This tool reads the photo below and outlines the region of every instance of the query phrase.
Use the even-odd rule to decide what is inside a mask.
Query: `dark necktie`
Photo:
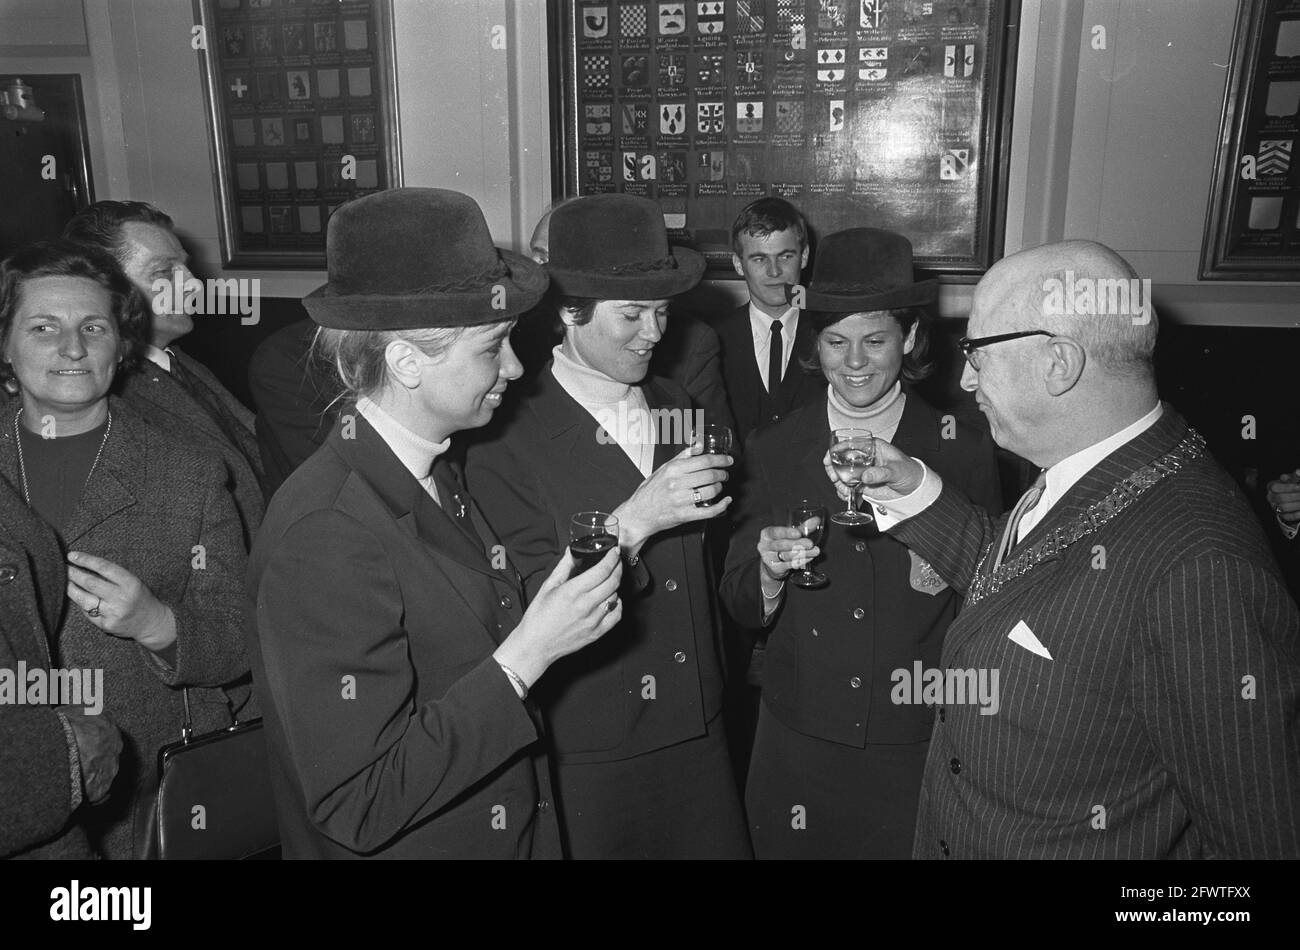
[[[781,383],[783,359],[783,349],[782,324],[781,320],[775,320],[771,325],[767,379],[767,386],[769,395],[774,401],[778,400]]]

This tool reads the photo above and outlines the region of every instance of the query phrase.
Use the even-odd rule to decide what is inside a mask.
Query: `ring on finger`
[[[698,489],[692,489],[692,499],[693,503],[698,504],[702,501],[702,495]]]
[[[87,611],[87,615],[91,617],[97,617],[101,616],[100,607],[102,603],[102,598],[97,598],[97,602],[94,607]]]
[[[612,598],[605,604],[607,612],[611,612],[617,607],[618,603],[618,597],[616,596]]]

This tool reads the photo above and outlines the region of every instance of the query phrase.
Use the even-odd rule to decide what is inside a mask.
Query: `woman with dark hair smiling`
[[[723,496],[730,455],[702,453],[678,420],[693,418],[693,402],[683,387],[651,373],[652,357],[668,325],[670,301],[701,281],[705,260],[692,250],[670,247],[661,209],[647,198],[611,194],[581,197],[556,209],[550,219],[548,264],[563,338],[532,387],[501,426],[471,448],[467,470],[471,489],[484,501],[487,517],[523,573],[525,590],[535,591],[570,544],[572,518],[580,512],[604,513],[617,519],[617,541],[628,564],[627,609],[622,623],[598,644],[559,663],[537,690],[554,752],[563,839],[574,858],[749,858],[750,853],[721,717],[723,677],[716,611],[716,580],[704,552],[704,524],[726,512],[732,500]]]
[[[925,376],[926,306],[937,298],[937,281],[914,282],[911,244],[892,232],[863,228],[828,235],[821,242],[805,301],[816,344],[804,366],[822,372],[828,383],[826,398],[759,430],[747,441],[745,482],[721,588],[723,603],[739,624],[769,628],[761,707],[745,798],[757,858],[910,858],[921,778],[935,709],[893,702],[894,670],[937,667],[944,634],[962,599],[904,544],[878,532],[868,517],[853,527],[827,523],[820,549],[791,524],[791,508],[822,506],[829,513],[843,506],[824,469],[836,430],[865,431],[920,457],[979,504],[1000,511],[992,443],[988,434],[941,415],[904,386]],[[786,583],[792,570],[811,563],[829,582],[807,588]]]
[[[120,726],[124,741],[119,777],[108,798],[83,819],[94,845],[106,858],[142,857],[160,746],[180,738],[185,717],[183,687],[188,687],[192,723],[199,734],[231,724],[231,698],[219,687],[248,672],[242,641],[242,577],[245,561],[239,521],[217,461],[168,439],[108,392],[118,371],[137,357],[148,333],[148,306],[108,254],[64,240],[29,245],[0,263],[0,370],[6,390],[18,395],[0,410],[0,468],[31,508],[54,529],[68,557],[68,598],[54,648],[57,666],[104,670],[104,713]]]

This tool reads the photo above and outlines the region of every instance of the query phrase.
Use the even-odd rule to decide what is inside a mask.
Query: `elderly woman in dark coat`
[[[829,381],[825,398],[755,432],[746,445],[746,475],[721,589],[724,605],[740,624],[770,628],[759,718],[745,800],[757,858],[905,858],[910,857],[920,785],[935,709],[898,700],[896,674],[937,667],[944,634],[962,600],[908,547],[868,525],[828,524],[820,551],[791,526],[787,513],[806,499],[832,512],[844,507],[823,467],[835,428],[863,429],[924,460],[978,503],[1000,511],[992,443],[989,435],[936,412],[902,382],[919,378],[925,370],[925,306],[936,299],[935,281],[913,283],[911,245],[899,234],[863,228],[827,235],[819,246],[813,276],[806,291],[807,318],[816,331],[815,351],[802,356]],[[792,567],[819,555],[814,568],[828,578],[827,586],[807,589],[786,582]]]
[[[540,858],[561,856],[542,725],[531,691],[553,662],[597,639],[621,618],[618,557],[611,552],[600,564],[569,580],[573,559],[565,557],[526,609],[518,576],[460,479],[451,436],[487,422],[521,369],[508,340],[515,316],[530,309],[547,287],[539,266],[494,247],[481,212],[471,197],[439,189],[394,189],[348,202],[329,220],[329,283],[304,301],[319,329],[317,343],[352,398],[321,448],[287,479],[273,499],[252,554],[248,586],[256,605],[256,677],[264,699],[272,778],[286,858]]]
[[[104,713],[123,730],[124,745],[119,776],[108,799],[85,816],[85,825],[96,848],[109,859],[137,857],[157,780],[156,757],[161,746],[180,737],[184,716],[182,689],[188,686],[193,725],[199,734],[231,724],[231,700],[220,687],[248,672],[242,640],[242,574],[246,563],[238,519],[217,461],[170,440],[108,393],[119,365],[133,358],[148,331],[145,304],[108,255],[65,241],[37,243],[14,253],[0,267],[0,366],[7,388],[18,395],[0,410],[0,470],[21,492],[26,503],[55,530],[68,559],[68,598],[55,645],[56,666],[104,670]]]

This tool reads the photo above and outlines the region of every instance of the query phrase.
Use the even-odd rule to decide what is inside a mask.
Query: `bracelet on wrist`
[[[505,664],[497,660],[498,665],[507,676],[521,701],[527,699],[529,691],[527,686],[523,680],[518,674]]]

